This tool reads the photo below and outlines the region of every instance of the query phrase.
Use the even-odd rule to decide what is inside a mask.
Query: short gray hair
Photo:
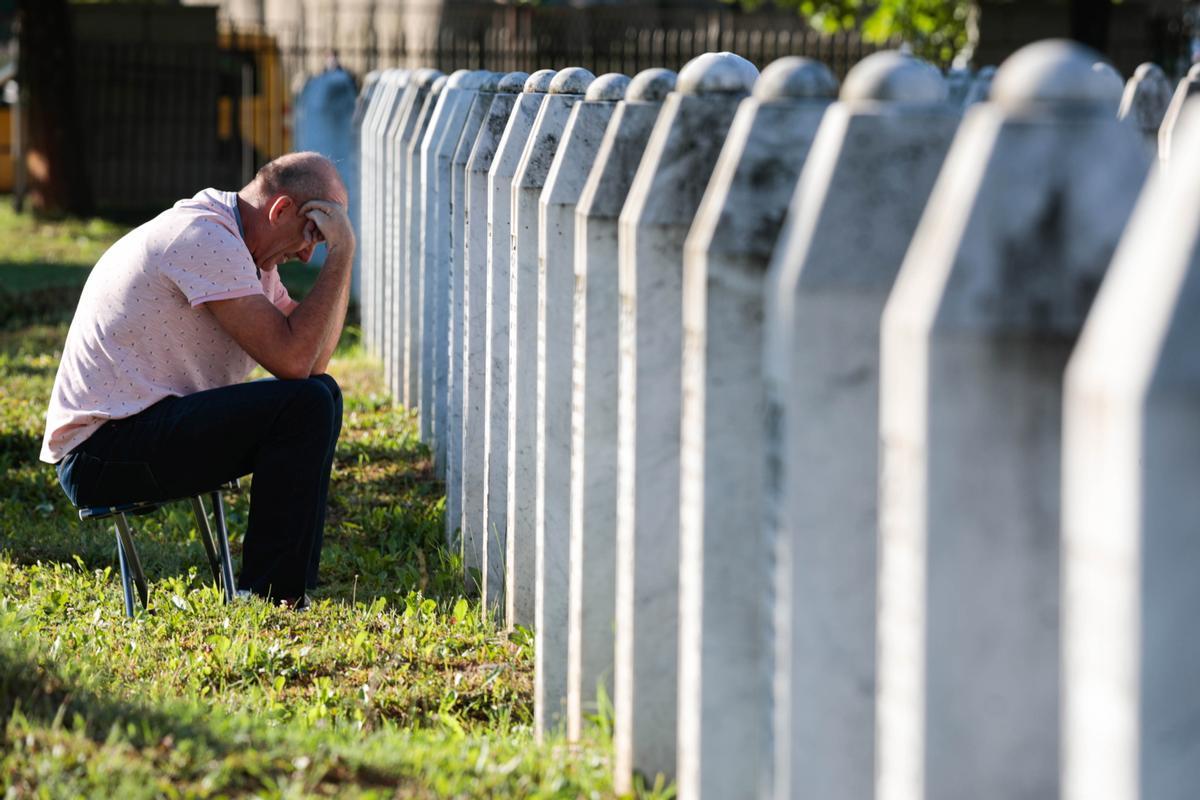
[[[328,158],[316,152],[304,151],[284,155],[271,161],[259,169],[251,185],[266,197],[282,194],[287,194],[300,204],[313,199],[325,199],[329,197],[334,187],[341,183],[336,168]]]

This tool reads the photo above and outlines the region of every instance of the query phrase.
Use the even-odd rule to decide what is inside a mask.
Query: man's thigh
[[[177,497],[210,489],[224,482],[250,473],[261,450],[273,436],[278,436],[275,423],[281,412],[296,400],[299,393],[312,392],[311,380],[281,380],[268,379],[208,390],[181,397],[168,398],[135,416],[105,424],[92,447],[85,447],[89,454],[109,464],[146,465],[161,498]],[[110,465],[108,472],[119,471]]]

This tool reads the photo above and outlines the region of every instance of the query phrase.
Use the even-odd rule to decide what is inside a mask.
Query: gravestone
[[[407,81],[399,102],[399,108],[389,125],[384,137],[384,146],[389,154],[392,165],[387,176],[386,220],[383,227],[384,247],[383,268],[379,290],[382,297],[381,314],[381,359],[383,363],[386,386],[394,397],[399,397],[396,366],[399,350],[393,330],[401,323],[399,300],[402,296],[405,261],[405,233],[403,221],[403,192],[405,167],[404,149],[412,135],[412,128],[424,97],[438,72],[422,69],[413,71]]]
[[[420,385],[422,320],[424,282],[421,268],[422,256],[421,222],[424,196],[421,187],[421,148],[442,94],[451,76],[442,75],[434,81],[417,118],[413,137],[404,156],[406,163],[403,188],[405,199],[403,211],[407,216],[404,278],[407,283],[404,294],[406,307],[403,313],[404,327],[401,348],[403,401],[406,408],[415,409],[419,404]]]
[[[600,685],[608,697],[613,697],[614,641],[616,592],[616,499],[618,363],[618,218],[665,97],[675,87],[676,73],[656,67],[639,73],[630,83],[623,102],[617,104],[576,207],[575,236],[573,332],[570,551],[567,731],[569,740],[579,739],[584,713],[598,713],[596,693]]]
[[[962,124],[903,263],[882,318],[880,394],[881,435],[876,790],[879,799],[1055,797],[1059,795],[1059,511],[1062,375],[1068,356],[1144,178],[1148,164],[1136,133],[1115,119],[1113,85],[1091,69],[1097,54],[1065,40],[1028,45],[1009,58],[996,75],[991,102],[973,107]]]
[[[530,75],[511,115],[488,174],[488,232],[486,377],[484,390],[485,422],[484,528],[487,541],[485,548],[485,603],[491,604],[489,589],[496,583],[504,586],[505,621],[508,626],[520,625],[532,627],[534,615],[533,575],[514,574],[522,565],[533,564],[534,554],[515,550],[516,542],[507,536],[509,421],[508,417],[512,235],[513,203],[513,182],[535,122],[555,74],[554,70],[541,70]],[[503,565],[496,563],[494,556],[504,552]]]
[[[839,100],[826,114],[803,171],[766,282],[765,358],[766,420],[765,476],[766,533],[775,563],[775,797],[872,798],[873,786],[875,641],[876,509],[880,315],[958,125],[961,106],[948,103],[944,82],[929,65],[894,51],[869,55],[849,72]]]
[[[1193,721],[1197,718],[1200,647],[1191,632],[1200,610],[1200,584],[1196,580],[1200,541],[1195,535],[1200,514],[1200,424],[1200,352],[1195,348],[1200,332],[1200,112],[1193,103],[1176,134],[1177,149],[1170,166],[1152,177],[1136,208],[1067,369],[1063,461],[1063,629],[1064,749],[1063,797],[1072,800],[1101,797],[1123,800],[1191,797],[1200,785],[1200,742]]]
[[[389,136],[397,122],[403,115],[414,71],[404,70],[395,73],[392,93],[377,122],[375,147],[377,152],[376,163],[379,173],[376,195],[378,204],[374,215],[375,232],[373,242],[370,277],[371,282],[369,339],[372,353],[382,360],[384,343],[385,288],[389,265],[391,232],[389,222],[391,217],[397,155],[392,148]]]
[[[1200,64],[1195,64],[1177,86],[1169,104],[1159,131],[1159,160],[1166,163],[1171,157],[1173,133],[1181,117],[1186,103],[1192,96],[1200,92]]]
[[[486,535],[484,511],[486,457],[484,442],[486,423],[484,396],[487,372],[488,277],[489,248],[488,225],[489,204],[488,173],[510,117],[522,94],[528,75],[522,71],[506,74],[499,82],[496,95],[481,126],[476,142],[464,170],[465,193],[464,242],[464,381],[461,495],[461,522],[464,566],[468,591],[479,592],[484,596],[484,615],[494,612],[503,597],[504,548],[502,540],[490,559],[485,558]],[[530,102],[539,102],[541,97],[530,95]]]
[[[353,77],[339,66],[309,78],[296,99],[294,125],[296,151],[316,151],[332,160],[347,187],[351,181],[353,170],[353,155],[357,147],[354,122],[358,90]],[[324,264],[325,247],[317,247],[309,263],[317,267]]]
[[[444,447],[446,436],[445,386],[449,343],[448,338],[450,303],[450,256],[451,250],[450,205],[451,200],[450,165],[471,105],[478,94],[479,87],[494,73],[478,69],[463,75],[456,84],[453,78],[448,82],[422,144],[422,270],[421,361],[419,402],[421,437],[433,450],[435,472],[440,476],[444,475]]]
[[[628,84],[629,77],[611,73],[592,80],[582,101],[575,99],[538,201],[537,292],[535,355],[536,367],[535,473],[536,499],[534,517],[536,565],[535,724],[543,731],[557,727],[566,720],[569,622],[570,444],[574,267],[575,248],[574,223],[576,205],[609,121]],[[543,111],[543,128],[550,111]]]
[[[988,101],[993,80],[996,73],[996,67],[988,65],[979,69],[963,103],[964,109],[978,103]]]
[[[679,437],[682,330],[682,252],[684,241],[739,102],[747,95],[758,73],[751,63],[731,53],[707,53],[692,60],[681,70],[676,89],[666,100],[619,218],[620,355],[617,536],[618,552],[616,633],[618,641],[615,682],[616,791],[629,791],[633,770],[675,778],[676,758],[677,682],[681,666],[678,657],[679,580]]]
[[[464,171],[482,124],[490,109],[503,73],[488,73],[467,112],[462,131],[450,161],[450,175],[446,185],[450,194],[449,222],[451,234],[451,245],[449,263],[450,280],[445,395],[440,404],[446,421],[445,434],[439,438],[439,450],[443,455],[445,468],[446,504],[444,514],[447,544],[456,548],[461,522],[461,451],[462,443],[464,327],[465,280],[464,241],[466,216]]]
[[[532,597],[535,638],[535,663],[541,658],[541,639],[546,635],[537,596],[538,558],[534,513],[536,505],[536,455],[538,268],[538,201],[572,107],[583,99],[584,92],[596,76],[584,69],[571,66],[555,74],[534,124],[512,182],[512,205],[510,265],[508,387],[507,542],[511,554],[506,587],[519,606]],[[544,703],[539,701],[543,674],[535,670],[535,732],[540,736],[544,731]]]
[[[365,76],[362,89],[357,100],[352,121],[353,139],[355,145],[351,149],[348,190],[349,200],[349,216],[356,235],[358,245],[355,249],[352,270],[351,297],[356,301],[361,301],[363,222],[362,208],[363,202],[363,156],[365,151],[363,137],[364,121],[370,109],[373,96],[379,84],[380,71],[372,71]]]
[[[953,67],[946,72],[945,79],[947,91],[947,103],[953,107],[960,108],[964,105],[967,95],[971,88],[974,78],[970,70],[962,67]]]
[[[761,525],[766,421],[762,372],[763,286],[771,254],[818,126],[836,91],[836,81],[824,64],[792,56],[770,64],[755,83],[752,96],[740,104],[684,246],[679,578],[680,590],[679,797],[758,798],[769,793],[771,768],[771,719],[770,560]]]
[[[404,122],[392,147],[396,155],[396,167],[394,171],[390,203],[389,225],[394,256],[390,262],[393,267],[388,282],[391,293],[386,305],[384,350],[387,385],[393,397],[399,402],[403,402],[405,353],[404,334],[409,303],[407,295],[409,280],[407,275],[409,246],[408,239],[408,210],[405,205],[409,162],[407,154],[414,138],[419,134],[425,102],[442,73],[431,69],[417,69],[410,83]]]
[[[1142,135],[1145,141],[1148,153],[1152,158],[1156,156],[1158,145],[1158,134],[1171,99],[1172,87],[1158,64],[1146,63],[1140,65],[1125,86],[1117,117],[1134,126]]]

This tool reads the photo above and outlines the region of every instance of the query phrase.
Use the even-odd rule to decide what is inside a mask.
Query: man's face
[[[270,235],[261,252],[254,254],[256,264],[263,272],[275,269],[279,264],[294,260],[308,263],[315,249],[324,239],[315,223],[301,212],[303,205],[287,195],[279,195],[268,205],[268,217],[270,221]],[[341,191],[327,199],[344,206],[348,200]]]

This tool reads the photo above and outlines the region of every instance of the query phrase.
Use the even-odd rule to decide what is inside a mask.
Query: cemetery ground
[[[335,462],[320,586],[312,610],[298,614],[257,600],[226,606],[212,583],[187,503],[134,519],[135,538],[151,584],[151,613],[124,618],[112,528],[108,522],[81,523],[57,484],[53,469],[37,460],[45,409],[71,313],[89,268],[123,228],[103,221],[36,223],[0,206],[0,784],[6,797],[397,797],[611,797],[608,715],[599,715],[580,744],[567,745],[561,736],[538,745],[532,734],[533,634],[522,629],[510,634],[481,619],[478,603],[462,598],[461,561],[443,546],[441,490],[411,413],[392,405],[382,388],[378,366],[362,352],[357,327],[349,324],[330,371],[345,389],[345,419]],[[235,562],[250,500],[247,482],[227,500]],[[295,296],[311,285],[314,270],[290,264],[283,273]],[[661,789],[640,794],[664,799],[673,792]]]

